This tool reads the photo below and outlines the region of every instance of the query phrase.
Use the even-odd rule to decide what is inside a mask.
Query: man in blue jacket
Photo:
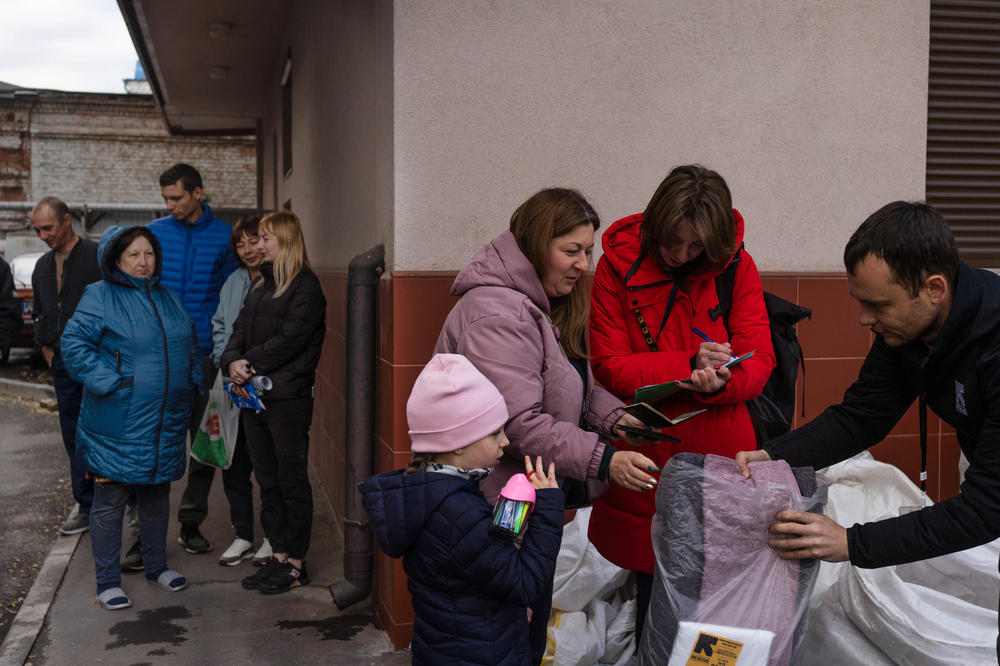
[[[229,238],[232,230],[230,226],[212,215],[211,207],[203,202],[203,183],[199,172],[189,164],[179,163],[166,170],[160,177],[161,193],[170,215],[149,223],[148,228],[157,236],[162,248],[162,283],[178,293],[185,307],[195,322],[203,365],[203,391],[194,401],[189,430],[193,438],[200,424],[208,399],[207,392],[214,383],[216,370],[211,355],[213,349],[211,318],[217,307],[222,284],[238,265],[230,250]],[[199,525],[207,518],[209,493],[216,469],[191,458],[189,462],[186,487],[182,496],[178,514],[181,530],[178,542],[190,553],[206,553],[212,550],[212,544],[199,532]],[[134,546],[125,559],[136,558]]]
[[[951,230],[939,212],[926,204],[901,202],[890,203],[869,217],[849,240],[844,255],[850,294],[860,305],[860,324],[873,330],[876,337],[857,378],[838,405],[831,406],[808,424],[765,444],[762,450],[737,453],[736,461],[748,476],[747,462],[782,458],[793,466],[825,467],[855,455],[881,441],[915,401],[921,413],[928,408],[956,430],[958,442],[970,464],[957,496],[897,517],[844,527],[822,514],[780,511],[771,530],[775,537],[769,543],[785,559],[849,560],[855,567],[874,568],[927,559],[987,543],[1000,537],[1000,275],[961,263]],[[926,459],[926,416],[921,414],[920,439]]]

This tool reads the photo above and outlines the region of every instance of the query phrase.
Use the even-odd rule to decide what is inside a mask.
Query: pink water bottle
[[[491,531],[502,538],[513,540],[525,531],[528,515],[534,507],[536,496],[534,488],[523,473],[518,473],[511,477],[501,490],[493,514]]]

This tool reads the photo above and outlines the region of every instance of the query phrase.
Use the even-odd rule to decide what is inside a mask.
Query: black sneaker
[[[121,572],[132,573],[144,570],[141,541],[137,539],[127,552],[121,563]]]
[[[293,588],[309,584],[309,580],[304,561],[300,569],[295,567],[288,560],[280,564],[269,577],[260,583],[258,590],[263,594],[277,594],[286,592]]]
[[[188,553],[199,554],[210,552],[213,548],[209,541],[202,536],[196,523],[182,523],[178,544],[183,546]]]
[[[58,530],[61,535],[72,535],[81,533],[89,530],[89,514],[85,514],[75,513],[65,521],[63,525]]]
[[[254,590],[259,588],[262,582],[272,575],[282,564],[272,556],[254,573],[243,578],[241,582],[242,586],[246,589]]]

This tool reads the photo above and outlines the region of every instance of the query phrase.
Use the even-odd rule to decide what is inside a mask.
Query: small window
[[[286,179],[292,171],[292,63],[290,53],[286,62],[281,82],[282,108],[282,132],[283,174]]]

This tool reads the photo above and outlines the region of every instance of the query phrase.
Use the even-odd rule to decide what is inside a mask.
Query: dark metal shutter
[[[963,259],[976,266],[1000,268],[1000,0],[931,0],[930,31],[926,194],[928,202],[941,210],[954,232]]]

